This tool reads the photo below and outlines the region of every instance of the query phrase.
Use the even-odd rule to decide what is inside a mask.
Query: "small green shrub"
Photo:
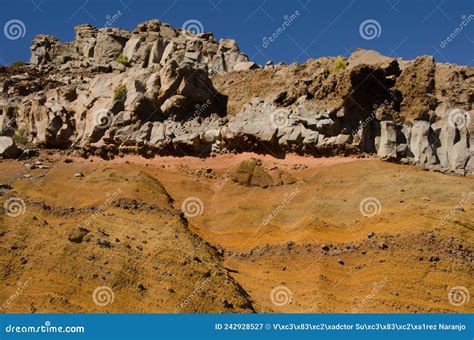
[[[123,55],[124,54],[119,54],[116,58],[115,60],[116,62],[121,64],[125,66],[126,67],[130,67],[131,64],[127,56]]]
[[[336,61],[334,66],[333,69],[334,72],[337,73],[342,70],[345,70],[347,66],[345,60],[342,58],[338,58]]]
[[[127,95],[127,91],[126,86],[122,84],[117,87],[114,92],[114,98],[113,96],[114,101],[123,101],[125,100]]]
[[[16,144],[19,144],[24,145],[28,144],[28,132],[26,128],[19,128],[12,137],[12,138]]]
[[[27,63],[23,61],[15,61],[17,62],[13,62],[10,66],[14,67],[18,67],[25,66]]]

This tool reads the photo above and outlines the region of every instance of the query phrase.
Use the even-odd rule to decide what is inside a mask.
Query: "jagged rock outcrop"
[[[218,43],[211,33],[194,34],[183,29],[174,29],[169,25],[156,20],[151,20],[141,24],[132,32],[115,28],[95,28],[88,24],[80,25],[75,28],[76,38],[73,42],[62,43],[56,38],[52,36],[41,35],[35,38],[31,47],[32,55],[30,60],[32,64],[46,66],[52,64],[62,65],[63,68],[72,67],[109,66],[120,70],[122,65],[116,62],[117,56],[124,56],[130,64],[137,67],[158,69],[165,66],[169,61],[173,60],[181,66],[185,64],[190,64],[197,68],[205,68],[210,74],[217,73],[223,73],[233,71],[236,66],[241,70],[258,67],[257,65],[248,61],[248,57],[240,51],[235,41],[230,39],[221,39]]]
[[[172,59],[159,72],[149,69],[128,68],[125,72],[101,74],[71,86],[65,86],[35,93],[29,100],[28,104],[20,107],[20,125],[24,124],[30,132],[31,142],[48,147],[76,147],[97,149],[108,144],[130,146],[147,144],[151,146],[159,146],[161,141],[168,135],[173,135],[173,128],[162,123],[167,120],[180,121],[196,117],[203,118],[215,112],[226,113],[226,98],[214,89],[204,69],[192,69],[189,65],[180,66]]]
[[[385,57],[373,51],[357,50],[348,59],[338,58],[323,58],[308,61],[304,66],[298,64],[274,66],[237,75],[231,74],[212,77],[216,88],[228,96],[229,121],[235,120],[244,134],[249,132],[265,143],[269,138],[286,150],[318,155],[327,153],[350,152],[372,154],[388,160],[422,165],[431,169],[462,174],[472,173],[473,153],[472,139],[474,124],[471,118],[474,112],[474,68],[435,63],[431,57],[420,57],[410,61]],[[268,121],[273,112],[277,112],[283,126],[276,130]],[[345,66],[337,68],[343,61]],[[254,96],[258,96],[258,106]]]
[[[210,33],[195,35],[154,20],[139,25],[133,32],[112,28],[97,29],[87,24],[76,27],[76,41],[62,44],[52,36],[39,36],[33,41],[31,65],[3,69],[0,74],[2,85],[0,98],[2,135],[7,136],[25,132],[29,142],[46,147],[69,149],[82,155],[97,154],[107,158],[126,153],[138,153],[148,157],[161,154],[206,156],[218,153],[251,151],[279,156],[292,152],[316,156],[347,155],[373,155],[387,160],[420,165],[436,170],[470,175],[474,169],[474,122],[471,118],[474,112],[474,68],[436,63],[432,57],[423,56],[411,61],[385,57],[373,51],[357,50],[348,58],[320,58],[303,64],[279,65],[268,64],[265,68],[259,68],[241,53],[234,40],[221,40],[218,44]]]

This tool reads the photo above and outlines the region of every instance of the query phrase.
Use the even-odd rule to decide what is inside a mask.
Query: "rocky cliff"
[[[436,170],[467,175],[474,171],[474,122],[470,119],[474,109],[474,68],[436,63],[432,57],[424,56],[409,61],[385,57],[373,51],[356,50],[349,58],[322,58],[308,61],[304,64],[256,66],[241,52],[234,40],[221,39],[218,43],[210,32],[197,35],[153,20],[139,25],[133,32],[112,28],[97,29],[89,25],[76,26],[76,40],[64,44],[52,36],[38,36],[33,42],[31,64],[0,69],[0,79],[3,84],[0,97],[2,135],[11,136],[21,144],[32,144],[39,147],[67,149],[84,155],[95,154],[108,158],[127,153],[136,153],[149,157],[159,154],[206,156],[218,153],[252,151],[282,156],[289,152],[316,156],[341,154],[372,155],[388,160],[421,165]],[[5,157],[17,157],[19,153],[8,139],[4,138],[0,143],[0,152]]]

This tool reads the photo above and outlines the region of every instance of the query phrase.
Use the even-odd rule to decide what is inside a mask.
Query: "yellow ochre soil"
[[[19,209],[0,213],[0,308],[2,313],[102,313],[106,312],[169,313],[211,312],[368,313],[474,312],[474,299],[468,300],[473,281],[474,178],[445,175],[371,159],[343,158],[314,158],[289,155],[284,159],[251,154],[227,155],[207,159],[160,157],[149,160],[131,156],[108,161],[98,159],[66,158],[50,152],[30,161],[0,161],[0,205],[5,206],[14,198],[20,201]],[[260,160],[262,169],[269,173],[280,170],[296,179],[295,183],[268,187],[246,186],[232,181],[230,174],[240,163],[253,157]],[[35,169],[27,169],[23,163],[43,164]]]

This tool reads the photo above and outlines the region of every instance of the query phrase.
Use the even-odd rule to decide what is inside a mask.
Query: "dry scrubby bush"
[[[24,145],[28,144],[28,130],[25,128],[19,128],[12,137],[13,141],[17,144]]]
[[[123,101],[126,99],[127,91],[126,86],[122,84],[117,87],[114,92],[114,98],[113,96],[114,101]]]
[[[345,60],[341,58],[338,58],[336,61],[334,66],[333,69],[334,72],[337,73],[342,70],[345,70],[347,66]]]
[[[23,61],[15,61],[17,62],[13,62],[11,65],[11,67],[19,67],[27,65],[27,63]]]
[[[126,67],[130,67],[131,65],[131,64],[127,56],[123,55],[124,54],[119,54],[116,58],[115,60],[116,62],[121,64],[125,66]]]

